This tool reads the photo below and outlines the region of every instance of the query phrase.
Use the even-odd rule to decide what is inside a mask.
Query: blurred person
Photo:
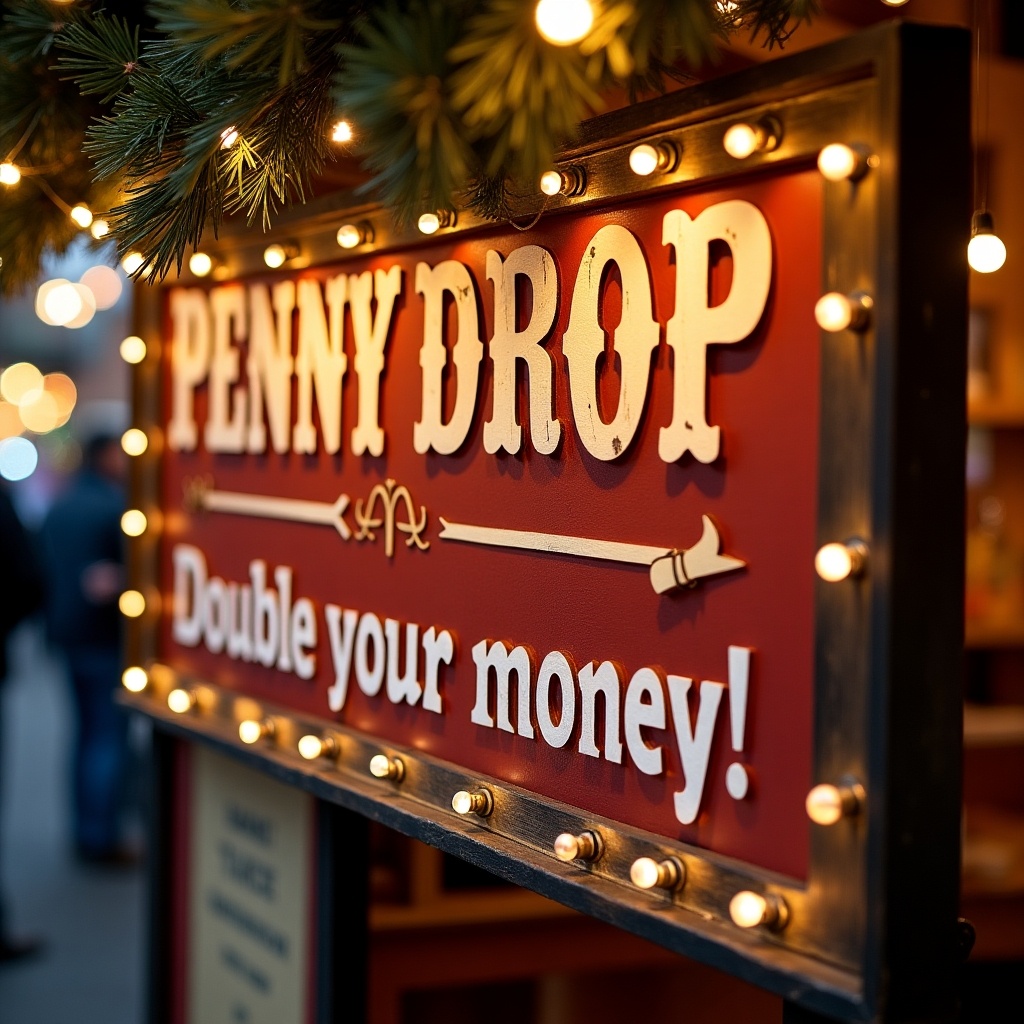
[[[124,842],[127,772],[130,754],[128,713],[116,702],[122,668],[122,623],[117,601],[124,587],[124,545],[120,522],[125,506],[126,458],[116,433],[100,429],[84,441],[81,467],[50,507],[39,530],[47,578],[46,626],[49,643],[63,655],[73,693],[76,730],[72,764],[73,841],[78,859],[92,864],[127,865],[137,860],[137,853]]]
[[[42,609],[45,595],[43,571],[34,540],[22,522],[6,490],[0,485],[0,691],[7,676],[7,646],[9,637],[17,627]],[[38,938],[17,938],[10,932],[3,899],[0,894],[0,964],[37,953],[43,945]],[[0,755],[3,736],[2,707],[0,703]],[[4,759],[0,756],[0,767]]]

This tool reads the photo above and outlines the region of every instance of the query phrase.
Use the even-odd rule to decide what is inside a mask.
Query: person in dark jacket
[[[0,688],[7,677],[7,642],[15,628],[41,610],[45,596],[43,575],[34,540],[24,526],[10,498],[0,485],[0,600]],[[10,932],[3,899],[0,899],[0,963],[12,961],[37,952],[41,947],[41,942],[34,938],[17,938]],[[0,742],[3,734],[2,714],[0,716]]]
[[[120,520],[125,508],[125,458],[116,435],[98,432],[84,444],[82,466],[65,491],[52,504],[41,526],[41,542],[48,576],[46,618],[48,640],[64,657],[73,691],[77,729],[72,765],[73,835],[78,858],[91,863],[118,864],[135,858],[122,842],[126,771],[129,759],[128,717],[116,700],[122,668],[122,631],[118,599],[124,587],[124,549]]]

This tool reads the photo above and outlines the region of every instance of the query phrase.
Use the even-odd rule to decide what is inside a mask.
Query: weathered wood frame
[[[162,883],[171,867],[165,855],[168,737],[208,743],[321,799],[441,848],[516,883],[784,996],[794,1012],[847,1020],[938,1021],[952,1018],[957,997],[960,789],[966,323],[966,244],[969,221],[969,39],[963,30],[894,23],[819,49],[779,60],[591,121],[562,164],[584,167],[589,184],[585,195],[550,199],[547,210],[609,202],[619,195],[812,164],[823,144],[861,143],[878,161],[862,179],[825,185],[822,291],[865,292],[873,298],[870,327],[864,332],[821,333],[822,401],[818,543],[860,537],[871,549],[864,577],[817,587],[813,783],[856,779],[867,792],[862,812],[829,828],[813,826],[807,885],[596,817],[322,720],[280,710],[278,742],[253,749],[237,740],[237,695],[204,687],[205,714],[175,716],[161,699],[171,685],[201,685],[155,663],[157,602],[132,626],[128,662],[150,667],[150,690],[125,699],[156,722],[158,795],[152,924],[154,949],[163,942]],[[393,232],[378,209],[333,197],[282,217],[272,238],[232,227],[208,247],[230,279],[260,270],[267,241],[297,239],[309,265],[343,259],[333,236],[342,222],[374,221],[376,250],[409,243],[414,234]],[[154,437],[149,453],[136,461],[133,496],[138,508],[154,506],[158,479],[160,288],[138,288],[139,331],[151,347],[134,378],[134,420]],[[782,931],[738,929],[729,919],[728,899],[741,888],[780,895],[791,911]],[[720,140],[729,123],[775,117],[784,127],[779,147],[739,163],[724,152]],[[676,894],[641,891],[629,883],[629,865],[640,856],[675,855],[687,867],[687,884]],[[633,144],[672,137],[686,155],[674,172],[639,179],[624,159]],[[553,835],[599,828],[607,850],[594,865],[562,864],[550,853]],[[285,739],[327,729],[342,739],[344,755],[333,765],[304,762]],[[155,587],[159,536],[152,530],[131,545],[131,574],[144,593]],[[483,784],[494,794],[495,811],[486,821],[450,811],[451,793]],[[407,769],[400,785],[365,772],[372,754],[400,755]],[[153,1016],[167,980],[153,957]],[[472,231],[482,223],[462,214],[451,231]]]

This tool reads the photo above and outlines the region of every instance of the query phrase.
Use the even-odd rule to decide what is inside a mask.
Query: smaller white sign
[[[306,1021],[308,1012],[311,847],[313,798],[197,745],[193,752],[187,948],[188,982],[187,1021],[191,1024],[276,1024]]]

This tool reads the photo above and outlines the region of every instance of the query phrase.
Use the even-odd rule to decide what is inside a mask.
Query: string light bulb
[[[148,525],[148,521],[144,512],[138,509],[129,509],[124,512],[121,517],[120,523],[122,531],[126,536],[133,537],[141,536],[146,530]]]
[[[94,239],[99,240],[107,236],[110,230],[109,222],[103,218],[95,218],[90,225],[90,233]]]
[[[148,684],[148,675],[143,667],[137,666],[130,666],[125,669],[122,674],[122,684],[129,692],[138,693],[143,692]]]
[[[146,358],[147,348],[145,341],[141,338],[133,335],[129,336],[122,340],[119,347],[119,354],[123,361],[130,364],[136,364],[140,363]]]
[[[548,42],[558,46],[572,45],[584,39],[592,29],[594,21],[594,11],[590,0],[539,0],[535,9],[535,22],[540,35]]]
[[[550,169],[542,174],[539,181],[539,188],[542,193],[550,197],[561,194],[567,196],[575,196],[583,194],[586,188],[586,180],[585,171],[579,167],[572,166],[562,170]]]
[[[454,212],[447,210],[427,211],[419,217],[417,223],[418,230],[423,234],[430,235],[436,233],[439,229],[453,226],[456,220]]]
[[[837,182],[848,180],[854,181],[862,177],[870,165],[869,158],[856,148],[842,143],[831,143],[822,148],[819,153],[817,162],[818,170],[826,180]]]
[[[1000,269],[1006,260],[1006,246],[995,232],[992,215],[988,211],[979,210],[974,213],[972,219],[971,239],[968,245],[968,263],[973,270],[980,273],[991,273]]]
[[[132,276],[139,271],[145,262],[145,258],[141,252],[133,251],[126,254],[122,260],[121,264],[123,269],[128,276]]]
[[[336,122],[332,130],[331,139],[333,142],[343,144],[351,142],[353,138],[353,131],[350,123],[343,119]]]
[[[861,575],[866,567],[867,557],[867,547],[860,541],[852,540],[845,543],[832,542],[823,545],[816,554],[814,562],[816,572],[823,581],[835,583]]]
[[[236,126],[231,125],[222,131],[220,136],[221,142],[220,149],[228,149],[232,147],[239,138],[239,133]]]
[[[481,788],[472,791],[462,790],[455,793],[452,799],[451,805],[454,811],[461,815],[473,814],[483,818],[489,816],[493,810],[493,796],[489,790]]]
[[[594,861],[600,857],[602,850],[602,843],[599,834],[591,829],[576,835],[569,833],[562,833],[554,840],[553,847],[556,858],[563,862],[582,861]]]
[[[634,861],[630,869],[630,878],[634,885],[642,889],[662,888],[672,891],[681,888],[685,880],[685,867],[675,856],[659,861],[649,857],[641,857]]]
[[[788,922],[788,907],[780,896],[771,893],[763,895],[749,890],[737,892],[732,898],[729,905],[730,917],[737,926],[746,929],[764,926],[772,930],[781,930]]]
[[[118,600],[118,606],[121,613],[128,618],[137,618],[145,612],[146,606],[146,601],[144,596],[140,591],[131,589],[121,593]]]
[[[77,204],[70,210],[69,215],[70,219],[81,229],[88,229],[93,222],[93,215],[90,209],[84,204]]]
[[[208,254],[198,250],[189,257],[189,269],[191,273],[197,277],[205,277],[209,275],[214,267],[214,259]]]
[[[20,181],[22,176],[19,168],[12,162],[7,161],[0,164],[0,184],[10,187],[16,185]]]
[[[377,754],[372,757],[369,763],[370,774],[377,778],[399,781],[405,776],[405,763],[399,758],[381,754]]]
[[[675,169],[679,162],[680,151],[677,145],[667,140],[662,140],[656,143],[642,143],[632,148],[629,155],[629,167],[637,176],[646,177],[657,171],[662,172],[667,172]]]
[[[121,439],[121,445],[126,454],[135,457],[142,455],[148,449],[148,438],[145,432],[138,428],[133,427],[125,431]]]

